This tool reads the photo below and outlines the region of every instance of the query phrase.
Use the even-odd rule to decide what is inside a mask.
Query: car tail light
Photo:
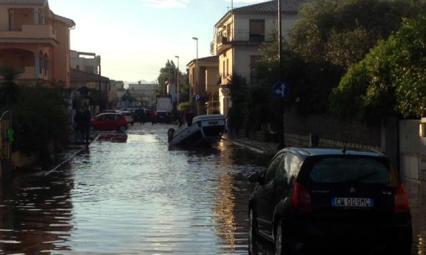
[[[291,199],[291,200],[293,207],[299,210],[304,213],[311,213],[312,209],[311,202],[311,196],[309,192],[304,186],[299,183],[295,182],[293,192]]]
[[[408,212],[409,210],[409,206],[408,195],[402,185],[401,185],[396,189],[394,197],[395,201],[395,213],[399,213]]]

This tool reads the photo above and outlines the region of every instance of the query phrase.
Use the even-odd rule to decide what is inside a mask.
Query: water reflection
[[[70,250],[70,247],[65,244],[69,237],[73,229],[72,221],[72,204],[70,198],[70,192],[73,187],[73,180],[63,172],[47,178],[38,176],[22,176],[18,177],[12,181],[3,181],[0,190],[0,251],[6,254],[17,253],[35,254],[46,253],[56,249],[65,250]]]
[[[426,193],[426,183],[418,183],[406,182],[405,186],[409,195],[409,198],[412,215],[413,221],[414,240],[413,247],[413,255],[426,255]]]

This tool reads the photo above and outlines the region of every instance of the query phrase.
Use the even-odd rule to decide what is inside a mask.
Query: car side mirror
[[[258,183],[262,184],[264,179],[262,173],[258,172],[256,172],[254,173],[248,177],[249,182],[254,183]]]

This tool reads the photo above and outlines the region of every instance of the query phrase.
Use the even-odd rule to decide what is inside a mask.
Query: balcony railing
[[[33,39],[56,40],[56,35],[51,25],[23,25],[21,31],[1,31],[0,29],[0,40],[18,40]]]

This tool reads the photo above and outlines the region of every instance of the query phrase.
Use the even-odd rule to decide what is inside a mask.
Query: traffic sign
[[[289,85],[284,82],[280,81],[280,82],[275,83],[273,87],[273,93],[274,95],[279,97],[283,99],[287,99],[289,96]]]

